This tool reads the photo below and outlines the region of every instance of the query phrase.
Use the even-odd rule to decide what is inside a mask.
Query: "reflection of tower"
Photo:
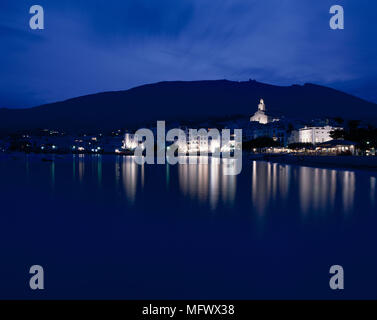
[[[260,99],[260,102],[258,106],[258,110],[261,111],[265,112],[266,110],[265,104],[263,99]]]

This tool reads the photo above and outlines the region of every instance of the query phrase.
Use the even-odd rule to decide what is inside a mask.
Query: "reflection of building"
[[[321,127],[305,127],[298,130],[292,132],[291,137],[290,135],[289,143],[307,143],[316,144],[326,142],[332,140],[331,136],[330,135],[331,131],[333,131],[340,128],[336,128],[331,126],[325,126]]]
[[[181,192],[185,195],[198,200],[203,203],[208,203],[212,209],[216,209],[219,203],[230,205],[233,205],[236,194],[236,175],[229,175],[225,174],[227,165],[225,159],[216,158],[212,157],[208,157],[208,163],[200,163],[196,165],[189,164],[192,157],[182,156],[179,161],[178,174],[179,184]],[[231,159],[232,163],[237,160]]]
[[[262,216],[267,210],[270,204],[276,201],[277,197],[285,200],[288,196],[289,188],[289,184],[291,177],[291,167],[287,165],[282,165],[275,163],[256,161],[252,161],[252,184],[251,188],[252,196],[252,204],[257,213]]]
[[[257,122],[261,124],[265,124],[276,121],[280,121],[279,120],[278,118],[274,118],[270,116],[266,113],[266,107],[263,99],[261,99],[259,105],[258,104],[258,109],[255,113],[250,119],[251,122]]]
[[[129,157],[123,157],[122,160],[122,166],[121,166],[123,186],[125,194],[129,202],[132,203],[135,201],[137,189],[139,167],[136,163],[133,158]],[[144,166],[140,166],[140,170],[144,170]]]

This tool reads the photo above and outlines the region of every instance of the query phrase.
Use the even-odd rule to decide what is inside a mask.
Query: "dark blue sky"
[[[158,0],[120,0],[116,1],[48,0],[0,0],[0,34],[1,40],[0,63],[0,107],[25,107],[101,91],[120,90],[146,83],[169,80],[191,80],[214,79],[246,80],[250,78],[263,82],[285,85],[309,82],[330,86],[359,96],[377,103],[377,1],[363,0]],[[329,29],[329,8],[335,4],[343,5],[345,10],[345,29],[336,31]],[[45,12],[45,30],[30,30],[29,25],[29,7],[35,4],[43,5]]]

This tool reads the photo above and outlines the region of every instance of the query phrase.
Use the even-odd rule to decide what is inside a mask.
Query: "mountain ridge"
[[[174,120],[201,119],[242,114],[249,116],[255,112],[260,98],[265,100],[268,111],[277,112],[288,117],[306,119],[328,117],[342,117],[348,119],[368,120],[377,119],[377,104],[362,99],[335,89],[310,83],[300,85],[280,86],[262,83],[254,80],[244,81],[224,80],[172,81],[164,81],[138,86],[126,90],[101,92],[77,97],[24,109],[16,109],[0,108],[0,130],[9,132],[41,128],[49,128],[62,129],[67,131],[88,130],[103,130],[128,127],[135,127],[158,120]]]

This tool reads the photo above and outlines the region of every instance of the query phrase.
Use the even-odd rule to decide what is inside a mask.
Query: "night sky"
[[[56,1],[48,0],[0,0],[0,107],[27,107],[96,92],[127,89],[141,84],[170,80],[189,80],[222,79],[245,81],[251,79],[279,85],[301,84],[308,82],[330,86],[377,103],[377,1],[363,0],[148,0],[91,1],[75,0]],[[334,31],[329,28],[329,8],[335,4],[343,5],[345,12],[345,29]],[[29,26],[29,8],[36,4],[42,5],[45,12],[45,30],[31,30]]]

